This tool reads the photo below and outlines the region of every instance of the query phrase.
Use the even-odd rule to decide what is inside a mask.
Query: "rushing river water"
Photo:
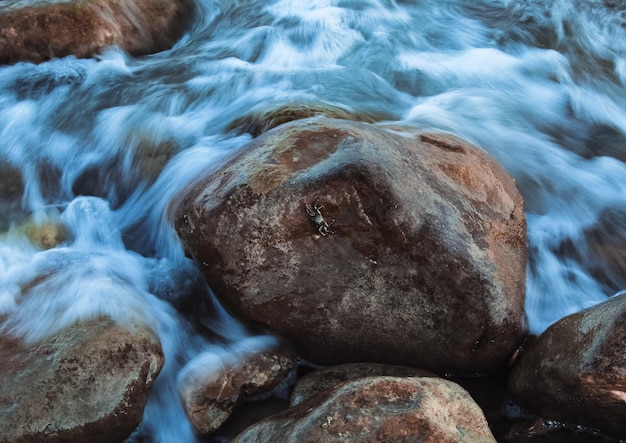
[[[155,387],[136,438],[145,435],[158,442],[191,441],[195,439],[180,407],[175,380],[197,362],[272,343],[272,337],[255,337],[219,308],[182,250],[169,221],[168,205],[181,189],[202,172],[217,166],[221,158],[252,138],[231,129],[233,123],[249,113],[294,103],[326,104],[378,119],[452,132],[484,148],[514,176],[525,199],[528,229],[527,311],[531,330],[536,334],[561,317],[606,299],[626,286],[626,1],[592,0],[306,0],[201,0],[188,33],[169,51],[135,59],[113,48],[91,61],[69,57],[37,65],[24,63],[0,68],[0,168],[5,191],[22,179],[21,206],[7,196],[0,207],[3,228],[13,225],[0,239],[0,316],[5,315],[11,330],[33,341],[81,318],[104,313],[121,322],[144,321],[158,329],[168,361]],[[63,224],[69,231],[66,243],[44,251],[30,244],[19,226],[27,218],[32,223]],[[25,285],[32,288],[28,298],[20,295]],[[51,277],[37,284],[41,274]]]

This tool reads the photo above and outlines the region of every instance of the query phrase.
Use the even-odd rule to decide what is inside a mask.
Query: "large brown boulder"
[[[484,416],[469,394],[459,386],[449,381],[433,377],[417,378],[387,377],[382,376],[361,378],[343,383],[331,390],[324,391],[308,400],[283,412],[261,421],[245,430],[234,439],[232,443],[257,442],[318,442],[341,441],[364,442],[385,442],[414,441],[438,443],[482,442],[496,443]]]
[[[20,61],[28,61],[38,63],[52,58],[73,55],[80,57],[90,57],[115,44],[132,55],[148,54],[169,48],[183,33],[192,11],[191,1],[185,0],[75,0],[63,1],[38,2],[33,5],[20,8],[8,8],[0,6],[0,64],[11,64]]]
[[[282,382],[294,366],[293,356],[289,352],[274,348],[262,351],[256,351],[239,355],[237,359],[220,358],[219,356],[212,356],[211,361],[204,362],[201,360],[195,363],[180,376],[179,389],[181,400],[186,414],[196,433],[201,434],[208,434],[218,429],[230,416],[233,411],[245,400],[270,391]]]
[[[522,200],[511,177],[483,151],[452,136],[440,134],[413,134],[362,123],[318,118],[284,124],[252,141],[233,159],[181,196],[175,226],[188,251],[195,257],[212,289],[233,313],[263,325],[291,340],[300,355],[323,364],[365,361],[414,366],[438,372],[464,373],[489,370],[505,365],[524,331],[525,238],[526,234]]]
[[[7,335],[0,335],[0,419],[1,439],[2,443],[25,442],[122,442],[140,423],[151,385],[163,366],[164,360],[159,341],[150,330],[138,325],[132,332],[107,319],[97,318],[70,326],[47,338],[35,343],[27,343]]]
[[[514,399],[523,406],[542,417],[567,423],[591,426],[619,438],[626,438],[626,354],[623,347],[626,342],[626,293],[562,319],[546,330],[523,354],[514,368],[510,378],[509,389]]]

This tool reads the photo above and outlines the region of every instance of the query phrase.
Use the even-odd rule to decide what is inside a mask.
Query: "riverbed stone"
[[[50,220],[41,222],[30,220],[24,224],[17,227],[18,232],[23,232],[32,244],[39,249],[45,250],[53,248],[63,243],[68,239],[69,235],[68,231],[65,225],[58,220],[51,218]]]
[[[544,418],[572,424],[590,426],[618,438],[626,438],[626,354],[623,347],[626,342],[626,294],[622,294],[575,314],[565,317],[551,326],[524,352],[510,375],[509,390],[514,400],[531,412]]]
[[[246,132],[256,137],[269,130],[288,122],[317,116],[321,116],[329,118],[341,119],[371,123],[384,120],[392,120],[395,116],[383,114],[365,113],[359,113],[326,103],[322,102],[293,102],[271,106],[266,106],[258,110],[254,110],[232,122],[227,129],[237,132]]]
[[[151,385],[164,365],[164,358],[158,338],[144,326],[137,325],[131,330],[122,327],[105,318],[96,318],[69,326],[38,342],[27,343],[6,333],[0,335],[0,423],[3,443],[22,442],[122,442],[140,423]]]
[[[294,366],[294,356],[286,349],[271,348],[263,351],[256,351],[241,355],[235,359],[220,359],[219,365],[198,366],[187,372],[180,382],[179,390],[182,404],[186,414],[196,433],[201,434],[208,434],[216,430],[225,422],[241,403],[248,399],[269,392],[283,381]]]
[[[526,232],[523,203],[513,179],[481,149],[448,134],[418,133],[409,128],[393,128],[335,119],[315,118],[283,124],[252,141],[218,170],[188,189],[175,203],[176,229],[188,252],[194,257],[214,292],[232,313],[262,325],[291,341],[297,353],[316,363],[376,362],[419,367],[439,373],[471,373],[489,371],[505,365],[524,333],[525,238]]]
[[[474,442],[495,442],[484,416],[469,394],[458,385],[449,381],[433,377],[402,378],[381,376],[360,378],[342,383],[333,389],[324,391],[292,408],[268,418],[246,429],[234,439],[232,443],[257,442],[307,442],[340,441],[371,442],[418,441],[445,443]]]
[[[116,45],[133,55],[141,55],[157,52],[168,48],[183,34],[192,12],[192,4],[187,0],[76,0],[70,1],[33,2],[29,6],[19,7],[0,6],[0,64],[11,64],[21,61],[38,63],[57,57],[72,55],[82,58],[90,57],[101,52],[108,47]]]
[[[355,379],[376,376],[413,377],[421,377],[436,376],[428,371],[409,367],[394,365],[371,363],[349,363],[340,365],[326,367],[315,370],[307,374],[297,382],[292,391],[290,399],[290,406],[294,406],[312,397],[325,390],[330,389],[344,382]]]

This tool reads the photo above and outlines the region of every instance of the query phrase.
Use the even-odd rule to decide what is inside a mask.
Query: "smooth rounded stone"
[[[215,294],[235,315],[262,325],[290,340],[299,356],[324,365],[352,362],[376,362],[418,367],[440,373],[473,373],[504,367],[523,336],[525,327],[524,300],[526,252],[526,229],[522,200],[512,179],[487,153],[450,135],[404,133],[368,124],[323,118],[312,118],[283,125],[253,140],[219,170],[192,186],[174,202],[176,229],[188,252],[194,257]]]
[[[327,103],[319,102],[303,103],[300,102],[296,103],[289,103],[265,108],[251,112],[235,120],[228,126],[227,130],[234,130],[238,132],[246,132],[256,137],[269,130],[288,122],[312,117],[321,116],[329,118],[341,119],[373,123],[373,122],[393,119],[393,116],[387,115],[373,115],[370,113],[356,113]]]
[[[290,401],[290,406],[294,406],[314,396],[323,391],[334,387],[346,381],[367,377],[378,376],[411,377],[421,377],[436,376],[434,374],[424,370],[402,366],[371,363],[353,363],[327,367],[319,369],[307,374],[297,382],[292,391]]]
[[[473,401],[469,394],[456,384],[442,379],[431,377],[406,378],[381,376],[362,378],[345,382],[279,414],[270,417],[248,428],[234,439],[232,443],[257,442],[307,442],[340,441],[371,442],[416,441],[444,443],[475,442],[495,442],[482,411]]]
[[[0,64],[11,64],[21,61],[38,63],[57,57],[72,55],[83,58],[93,56],[108,47],[116,45],[133,55],[142,55],[156,52],[169,48],[182,35],[192,12],[192,4],[186,0],[70,0],[62,2],[38,2],[22,7],[11,6],[6,8],[0,8]]]
[[[623,347],[626,342],[626,294],[623,294],[560,320],[547,329],[523,354],[513,369],[509,382],[509,390],[514,400],[531,412],[546,418],[576,425],[584,425],[600,429],[603,433],[626,439],[626,354]]]
[[[6,334],[0,336],[0,424],[3,443],[22,442],[120,442],[126,439],[140,422],[151,386],[164,364],[164,358],[159,341],[147,327],[137,325],[132,332],[117,325],[108,319],[98,318],[72,325],[39,342],[27,343]]]
[[[218,429],[230,416],[237,407],[245,400],[258,395],[269,392],[276,387],[283,381],[294,366],[294,357],[287,350],[273,349],[252,352],[235,359],[223,359],[215,357],[203,364],[194,364],[192,368],[188,368],[179,382],[179,392],[185,412],[195,431],[199,434],[208,434]]]

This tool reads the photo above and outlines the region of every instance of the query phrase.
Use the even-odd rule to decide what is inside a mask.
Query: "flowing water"
[[[324,104],[382,120],[455,133],[487,150],[511,173],[524,197],[528,224],[527,312],[531,331],[538,333],[563,316],[605,300],[626,286],[626,0],[589,0],[306,0],[200,0],[188,33],[169,51],[135,59],[114,48],[94,59],[80,60],[70,57],[37,65],[22,63],[0,69],[0,226],[7,231],[0,238],[0,317],[6,318],[5,329],[32,341],[49,334],[76,320],[106,314],[122,323],[140,321],[151,325],[161,337],[167,363],[156,383],[141,425],[131,440],[145,437],[157,442],[196,441],[178,401],[177,379],[198,364],[273,343],[271,337],[255,336],[221,309],[183,252],[172,228],[168,206],[183,188],[252,138],[232,128],[234,122],[251,113],[294,103]],[[65,241],[53,249],[43,250],[27,240],[25,225],[66,226]]]

